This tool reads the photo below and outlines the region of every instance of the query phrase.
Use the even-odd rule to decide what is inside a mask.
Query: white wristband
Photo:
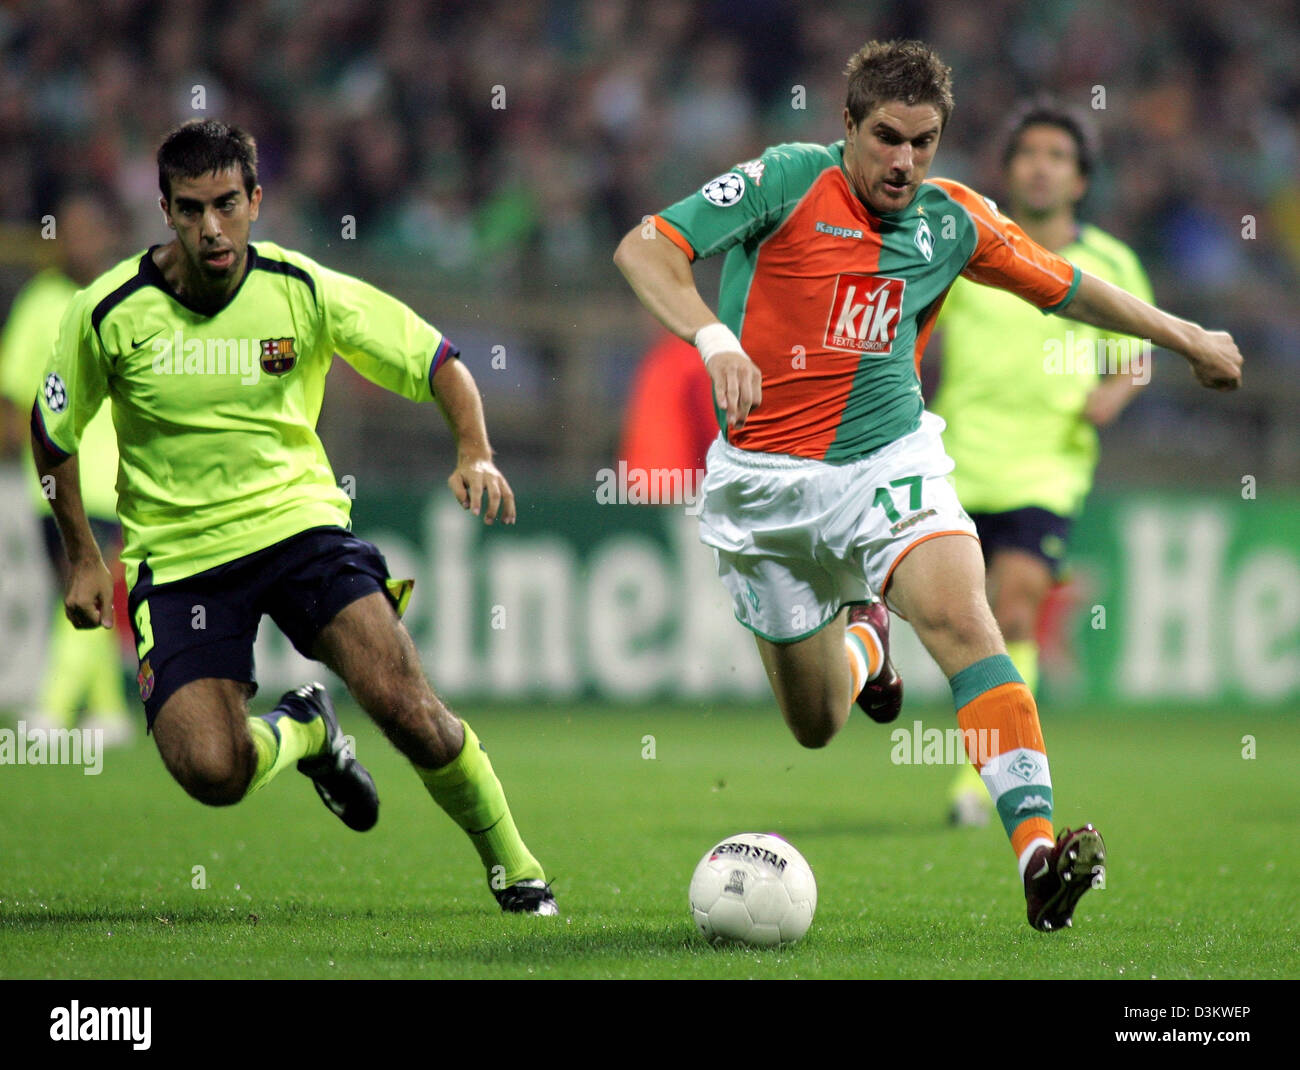
[[[727,326],[720,322],[714,322],[700,329],[695,335],[694,342],[706,366],[711,358],[721,352],[732,352],[743,353],[739,340]]]

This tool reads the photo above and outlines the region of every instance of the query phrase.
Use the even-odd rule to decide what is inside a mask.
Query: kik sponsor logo
[[[855,274],[842,274],[838,276],[826,331],[825,344],[828,348],[887,355],[891,352],[902,310],[905,280],[878,276]]]

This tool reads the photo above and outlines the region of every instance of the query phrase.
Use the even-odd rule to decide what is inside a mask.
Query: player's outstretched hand
[[[489,458],[461,458],[448,481],[450,488],[463,508],[470,510],[476,516],[482,515],[485,523],[491,524],[499,515],[504,523],[513,524],[516,520],[516,507],[513,492],[505,478]],[[487,495],[487,511],[482,511],[482,501],[485,491]]]
[[[64,599],[65,613],[68,619],[77,629],[88,629],[100,626],[111,629],[113,621],[113,578],[101,558],[97,558],[73,565],[67,592]]]
[[[750,357],[738,352],[719,352],[710,359],[707,366],[712,382],[717,405],[726,413],[728,426],[738,428],[744,424],[751,410],[761,403],[761,373]]]
[[[1218,390],[1235,390],[1241,386],[1243,359],[1230,334],[1223,331],[1202,331],[1197,344],[1187,355],[1197,379],[1204,386]]]

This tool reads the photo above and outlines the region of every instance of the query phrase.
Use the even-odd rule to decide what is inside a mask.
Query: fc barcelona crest
[[[294,338],[289,338],[267,339],[260,340],[261,353],[260,362],[262,369],[270,375],[284,375],[296,365],[297,357],[294,347]]]
[[[137,678],[142,701],[148,701],[154,690],[155,678],[149,659],[147,658],[141,662]]]

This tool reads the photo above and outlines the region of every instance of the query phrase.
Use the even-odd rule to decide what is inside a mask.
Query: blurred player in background
[[[515,520],[514,494],[493,463],[477,387],[449,340],[405,305],[375,288],[273,244],[248,241],[261,201],[253,139],[222,122],[193,120],[169,134],[157,152],[162,212],[175,238],[118,264],[72,299],[30,416],[36,467],[58,487],[52,504],[73,568],[65,601],[71,621],[82,629],[111,625],[113,584],[91,535],[81,499],[78,455],[89,420],[111,396],[122,464],[119,506],[142,703],[160,753],[171,775],[195,798],[210,805],[235,804],[293,764],[312,780],[325,805],[350,827],[364,832],[378,820],[378,797],[372,778],[350,751],[325,688],[314,683],[286,693],[266,715],[250,716],[247,702],[256,692],[252,649],[262,615],[270,615],[300,653],[328,665],[414,768],[434,800],[471,838],[502,910],[538,914],[558,913],[543,871],[518,834],[500,783],[473,730],[443,706],[423,674],[416,649],[400,619],[412,585],[391,578],[379,550],[350,534],[350,498],[337,485],[315,428],[329,366],[336,351],[370,380],[414,401],[437,401],[457,441],[458,458],[449,483],[462,506],[490,522]]]
[[[1010,656],[1031,691],[1038,690],[1037,627],[1044,601],[1061,576],[1069,533],[1090,489],[1098,454],[1097,428],[1112,422],[1149,380],[1150,349],[1063,316],[1045,317],[1012,295],[959,278],[951,288],[937,323],[942,351],[942,379],[931,409],[945,419],[944,446],[955,464],[954,479],[958,497],[976,525],[986,566],[989,601]],[[1024,106],[1012,123],[1002,160],[1009,213],[1031,239],[1091,273],[1148,302],[1154,300],[1149,281],[1131,248],[1075,215],[1094,164],[1094,138],[1085,118],[1046,99]],[[950,819],[956,824],[985,824],[990,798],[972,764],[962,765],[950,792]]]
[[[49,632],[43,678],[35,710],[27,715],[29,725],[50,728],[69,728],[84,711],[81,727],[102,730],[105,744],[125,742],[132,734],[123,680],[123,657],[115,635],[101,630],[85,631],[74,628],[63,609],[61,596],[67,585],[70,568],[47,497],[33,467],[26,429],[30,410],[57,339],[59,323],[73,295],[112,265],[121,253],[117,213],[99,192],[85,188],[64,196],[53,210],[55,264],[39,273],[17,295],[0,336],[0,389],[6,456],[21,454],[31,475],[31,497],[41,522],[43,540],[60,595]],[[103,406],[91,419],[84,431],[85,507],[93,533],[111,573],[119,578],[121,535],[116,516],[117,444],[109,405]]]
[[[703,470],[708,449],[717,434],[717,423],[713,409],[711,384],[695,347],[662,329],[638,366],[626,408],[618,457],[632,469],[667,469],[681,472]]]
[[[989,607],[976,531],[946,477],[953,468],[941,441],[942,420],[925,412],[915,367],[946,293],[959,274],[1011,291],[1045,311],[1069,311],[1071,318],[1148,338],[1186,355],[1202,385],[1224,390],[1239,386],[1241,358],[1231,337],[1167,315],[1036,244],[982,196],[955,181],[925,180],[953,106],[949,68],[922,42],[871,42],[849,60],[844,140],[827,146],[801,144],[772,147],[654,217],[654,230],[632,229],[614,256],[642,303],[679,337],[694,341],[707,366],[725,426],[710,450],[700,518],[702,537],[715,551],[738,619],[751,630],[786,722],[801,745],[824,747],[847,721],[853,701],[888,668],[887,623],[858,613],[874,590],[898,609],[949,679],[960,725],[1017,855],[1030,925],[1041,931],[1068,926],[1079,898],[1104,868],[1104,843],[1091,825],[1053,837],[1051,780],[1035,700],[1011,661]],[[725,251],[718,315],[703,301],[693,281],[692,260]]]

